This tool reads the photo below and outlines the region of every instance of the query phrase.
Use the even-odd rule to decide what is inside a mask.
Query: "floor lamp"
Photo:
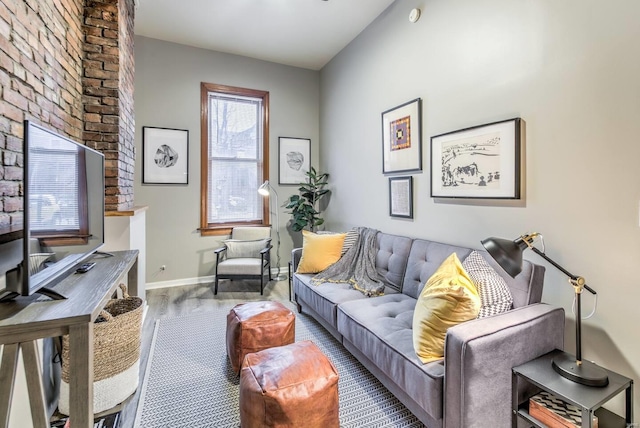
[[[583,385],[602,387],[608,385],[608,376],[604,369],[588,361],[582,361],[581,326],[581,294],[584,288],[595,296],[595,291],[587,285],[584,278],[572,274],[547,256],[544,252],[533,246],[533,242],[536,237],[541,236],[538,232],[527,235],[522,235],[514,241],[492,237],[481,241],[487,251],[508,274],[514,277],[522,271],[522,253],[528,248],[543,258],[556,268],[569,277],[569,281],[575,290],[576,315],[576,355],[575,360],[565,354],[561,357],[553,360],[552,364],[555,371],[563,377]]]
[[[280,273],[280,236],[279,229],[278,196],[276,190],[270,184],[268,179],[258,188],[258,193],[264,196],[270,196],[271,192],[275,197],[275,219],[276,241],[276,255],[277,273],[276,280],[279,281],[286,280],[287,276],[283,274],[282,276]]]

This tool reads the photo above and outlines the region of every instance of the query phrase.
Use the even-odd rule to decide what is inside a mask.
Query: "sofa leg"
[[[298,313],[302,313],[302,309],[301,305],[297,302],[295,302],[296,304]]]

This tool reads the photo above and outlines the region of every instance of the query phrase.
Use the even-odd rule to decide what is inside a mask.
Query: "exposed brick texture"
[[[0,0],[0,228],[22,223],[23,120],[28,119],[103,152],[107,161],[105,200],[107,210],[127,210],[133,207],[134,130],[133,81],[134,66],[133,43],[134,0],[59,0],[53,1],[31,0]]]
[[[84,122],[83,137],[87,145],[105,153],[105,178],[106,176],[105,203],[106,209],[114,211],[132,209],[134,200],[133,189],[133,169],[135,157],[134,140],[135,125],[133,99],[134,55],[133,48],[134,2],[130,0],[96,0],[87,2],[84,10],[85,56],[83,63],[84,71],[83,78]],[[108,179],[114,177],[121,178],[115,182]]]

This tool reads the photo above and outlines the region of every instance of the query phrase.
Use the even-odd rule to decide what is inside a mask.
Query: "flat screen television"
[[[0,236],[0,275],[4,273],[5,288],[0,300],[9,300],[19,296],[27,296],[37,292],[55,299],[65,298],[50,288],[74,271],[104,244],[104,155],[92,149],[27,120],[24,124],[23,155],[24,159],[22,191],[23,195],[23,224],[21,233],[14,230]]]

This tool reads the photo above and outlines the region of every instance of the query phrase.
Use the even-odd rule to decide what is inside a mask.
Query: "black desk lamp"
[[[576,356],[575,361],[566,354],[561,357],[554,359],[552,364],[555,371],[565,378],[584,385],[602,387],[608,385],[608,376],[602,368],[588,361],[582,361],[581,352],[581,295],[583,288],[596,296],[595,291],[586,284],[584,278],[572,274],[551,259],[543,252],[532,245],[535,237],[542,236],[536,232],[528,235],[522,235],[514,241],[492,237],[481,241],[486,250],[505,271],[513,277],[521,272],[523,259],[522,253],[528,248],[540,256],[570,278],[569,281],[575,290],[576,313]]]

